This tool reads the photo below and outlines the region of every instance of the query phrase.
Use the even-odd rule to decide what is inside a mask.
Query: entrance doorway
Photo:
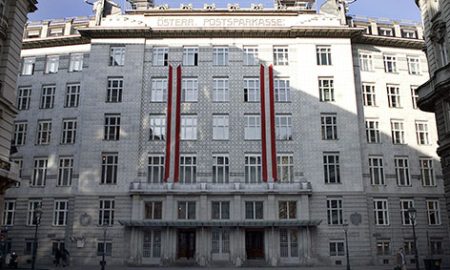
[[[247,230],[245,234],[245,245],[246,249],[247,259],[264,259],[264,230]]]
[[[179,230],[177,236],[177,258],[184,258],[189,259],[194,258],[195,252],[196,242],[195,237],[196,239],[196,235],[195,230]]]

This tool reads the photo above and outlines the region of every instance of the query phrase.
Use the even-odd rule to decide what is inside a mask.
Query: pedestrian
[[[60,250],[62,261],[62,265],[63,267],[68,266],[69,262],[69,258],[70,254],[67,249],[66,249],[63,247],[62,246]]]
[[[55,250],[54,259],[54,263],[55,267],[58,267],[60,265],[61,255],[60,249],[56,248]]]
[[[406,257],[403,248],[399,248],[396,259],[397,263],[397,269],[406,270],[407,270],[406,263]]]

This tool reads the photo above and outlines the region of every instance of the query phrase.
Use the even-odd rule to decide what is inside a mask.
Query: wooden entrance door
[[[246,233],[245,237],[246,249],[247,259],[264,259],[264,231],[262,230],[247,230]]]
[[[194,257],[195,253],[196,242],[195,241],[196,235],[195,230],[180,230],[179,232],[178,230],[177,243],[177,257],[180,258],[185,258],[189,259]]]

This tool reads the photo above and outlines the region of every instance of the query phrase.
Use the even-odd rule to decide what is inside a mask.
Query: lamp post
[[[351,270],[349,256],[348,239],[348,228],[349,224],[346,222],[344,222],[343,227],[345,235],[346,254],[346,268],[347,270]]]
[[[415,230],[415,226],[417,210],[413,207],[410,207],[407,211],[408,211],[408,215],[411,223],[412,223],[413,234],[414,246],[415,258],[416,270],[419,270],[419,263],[417,245],[417,239]]]
[[[101,266],[101,270],[105,270],[106,260],[105,262],[106,245],[106,238],[108,225],[109,224],[105,223],[103,225],[103,244],[102,261],[100,263]]]
[[[35,270],[36,259],[38,243],[38,227],[39,227],[42,215],[42,212],[40,204],[39,206],[38,206],[34,209],[33,218],[33,222],[35,225],[35,229],[33,245],[32,262],[31,269],[34,270]]]

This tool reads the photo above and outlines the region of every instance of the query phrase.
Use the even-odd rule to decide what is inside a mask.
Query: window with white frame
[[[342,225],[343,223],[343,202],[341,198],[327,198],[327,221],[329,225]]]
[[[166,136],[166,116],[164,115],[150,115],[149,118],[149,140],[156,141],[161,141],[165,140]]]
[[[72,53],[70,56],[69,72],[77,72],[82,71],[83,67],[83,60],[84,56],[83,53]]]
[[[50,143],[51,135],[52,124],[50,120],[38,120],[37,140],[36,143],[39,145],[49,144]]]
[[[17,201],[13,200],[8,199],[10,200],[5,200],[4,204],[3,221],[2,225],[7,226],[12,226],[14,225],[15,211],[16,206],[16,202]]]
[[[24,145],[26,144],[27,130],[27,126],[28,126],[27,122],[21,122],[15,122],[14,125],[14,136],[12,141],[12,145],[17,146]]]
[[[385,179],[383,162],[383,158],[381,157],[371,156],[373,157],[369,157],[369,171],[372,185],[384,185],[385,183]]]
[[[144,219],[157,220],[161,220],[162,218],[162,206],[163,202],[161,201],[146,201],[144,204],[144,211],[145,211],[144,215]]]
[[[403,248],[405,253],[405,255],[414,255],[415,253],[415,249],[414,240],[405,239],[404,242]]]
[[[76,140],[77,120],[78,119],[63,119],[62,125],[61,144],[74,144]]]
[[[229,254],[230,252],[230,233],[228,230],[222,229],[214,229],[212,232],[212,247],[211,252],[214,254]]]
[[[439,200],[427,200],[426,202],[427,208],[428,224],[431,225],[441,225],[440,208],[439,204]]]
[[[184,102],[197,102],[198,100],[198,79],[196,78],[183,78],[182,81],[182,99],[180,99]]]
[[[360,67],[361,71],[373,71],[373,59],[371,54],[367,53],[361,53],[359,56],[360,63]]]
[[[363,106],[377,106],[375,89],[375,84],[371,83],[363,83],[362,86]]]
[[[211,204],[212,209],[211,210],[211,218],[214,220],[226,220],[230,219],[230,202],[228,201],[213,201]]]
[[[102,240],[102,241],[97,242],[97,256],[112,256],[112,241],[107,240],[107,241]]]
[[[444,37],[437,42],[437,51],[439,55],[441,66],[442,67],[448,64],[449,62],[449,55],[448,55],[446,39]]]
[[[285,258],[297,258],[298,256],[298,231],[293,229],[281,229],[280,232],[280,257]]]
[[[221,184],[225,183],[229,183],[229,169],[230,171],[229,156],[226,154],[214,154],[213,157],[213,166],[212,170],[213,174],[213,183]]]
[[[20,87],[18,88],[17,101],[17,109],[21,111],[24,110],[28,110],[30,106],[31,92],[31,87]]]
[[[336,114],[321,114],[321,127],[322,139],[325,140],[334,140],[338,139],[337,132],[337,118]]]
[[[382,255],[386,256],[387,255],[391,255],[391,245],[390,240],[377,240],[376,245],[377,255]]]
[[[387,85],[387,89],[388,101],[389,107],[394,108],[400,108],[401,106],[400,98],[399,87],[398,85]]]
[[[366,130],[366,134],[367,142],[370,143],[380,143],[380,138],[379,121],[374,119],[366,119],[365,124]]]
[[[19,171],[19,178],[22,178],[23,166],[23,158],[11,158],[11,161],[15,163],[18,167]],[[15,187],[20,187],[21,183],[20,181],[21,179],[17,182],[16,181]]]
[[[159,230],[145,230],[144,233],[143,242],[142,257],[145,258],[160,258],[161,256],[161,231]]]
[[[68,200],[55,200],[54,205],[53,225],[56,226],[63,226],[67,225],[68,209]]]
[[[390,225],[389,217],[388,204],[388,200],[386,199],[375,199],[373,200],[374,210],[374,215],[375,225]]]
[[[432,239],[434,238],[430,239],[430,250],[432,255],[440,255],[444,254],[443,252],[442,243],[442,239]]]
[[[273,49],[273,59],[274,65],[288,65],[289,61],[289,56],[288,58],[289,52],[288,47],[286,46],[274,46]]]
[[[410,174],[409,169],[409,162],[407,157],[394,157],[394,164],[397,182],[398,187],[399,186],[411,186]]]
[[[197,116],[195,115],[182,115],[181,118],[181,140],[197,140]]]
[[[54,101],[56,86],[54,85],[47,85],[42,87],[41,95],[40,108],[41,109],[50,109],[54,107]]]
[[[245,157],[245,183],[250,184],[252,184],[261,183],[262,179],[261,174],[261,165],[262,163],[260,154],[246,154]]]
[[[389,73],[393,73],[397,72],[397,60],[396,56],[388,55],[384,55],[383,57],[385,72]]]
[[[275,102],[290,102],[291,100],[290,86],[290,82],[289,79],[276,78],[274,81],[275,98]]]
[[[264,206],[262,201],[246,201],[245,204],[245,219],[263,219],[264,213]]]
[[[229,79],[224,77],[225,78],[213,78],[213,102],[229,102]]]
[[[195,220],[196,218],[196,202],[194,201],[178,201],[178,212],[177,210],[178,215],[178,219],[183,220]]]
[[[316,46],[316,53],[317,61],[317,65],[332,65],[331,52],[331,46]]]
[[[163,181],[165,170],[165,166],[164,168],[165,162],[165,157],[162,155],[153,155],[153,154],[148,156],[148,170],[147,181],[148,183],[159,184],[163,183]]]
[[[260,140],[261,138],[261,124],[260,115],[244,115],[245,121],[244,136],[245,140]]]
[[[318,81],[319,83],[319,100],[322,102],[330,102],[335,101],[334,90],[334,80],[333,78],[325,77],[320,77]]]
[[[260,100],[260,87],[259,83],[260,83],[258,78],[244,78],[244,102],[259,102]]]
[[[390,37],[394,36],[394,32],[392,28],[380,27],[379,26],[378,32],[380,36],[392,36]]]
[[[414,75],[418,75],[421,73],[420,70],[420,59],[417,57],[407,57],[408,68],[409,74]]]
[[[404,124],[402,120],[391,120],[391,128],[392,140],[393,144],[405,144],[405,139]]]
[[[244,46],[243,49],[243,59],[244,65],[258,65],[259,63],[259,58],[258,60],[259,55],[258,48],[257,46]]]
[[[291,154],[277,154],[277,160],[278,180],[283,183],[292,183],[294,178],[294,166],[293,155]]]
[[[165,78],[152,78],[151,83],[151,102],[166,102],[167,100],[167,94],[168,80]]]
[[[78,83],[74,83],[76,84],[67,84],[66,89],[65,103],[64,106],[67,107],[78,107],[79,103],[80,95],[80,84]]]
[[[275,117],[276,135],[276,139],[279,140],[292,140],[292,116],[290,115],[276,115]]]
[[[419,96],[418,91],[416,86],[411,86],[410,89],[411,89],[411,93],[412,105],[414,109],[417,109],[418,108],[417,103]]]
[[[115,206],[115,200],[112,198],[103,198],[99,200],[98,225],[103,226],[111,226],[114,224]]]
[[[180,156],[180,177],[179,182],[182,184],[192,184],[196,183],[197,165],[197,159],[195,155],[186,155],[186,154]]]
[[[296,219],[297,217],[297,201],[280,201],[278,202],[279,210],[279,219]]]
[[[168,57],[169,49],[166,47],[154,47],[153,50],[153,57],[152,62],[153,66],[168,66]]]
[[[226,66],[228,65],[229,55],[229,48],[227,47],[214,47],[213,50],[213,65],[218,66]]]
[[[416,131],[417,143],[420,145],[426,145],[430,144],[429,142],[428,123],[425,121],[416,121],[415,123]]]
[[[411,29],[412,30],[406,29],[402,29],[402,37],[404,38],[417,39],[417,34],[415,30]]]
[[[57,186],[71,186],[72,182],[73,172],[73,157],[67,157],[60,157],[59,160],[58,173]]]
[[[39,199],[36,199],[28,201],[27,223],[28,226],[33,226],[40,223],[38,220],[39,216],[39,215],[36,210],[41,209],[42,203],[43,202]]]
[[[229,115],[223,114],[216,114],[214,115],[213,116],[213,140],[228,140],[229,138]]]
[[[401,199],[400,202],[400,208],[402,221],[402,225],[412,225],[412,221],[410,218],[408,211],[409,209],[414,207],[414,200],[410,199]]]
[[[199,51],[197,47],[184,47],[183,50],[183,66],[197,66],[198,64],[198,55]]]
[[[338,240],[334,240],[329,242],[329,247],[330,257],[336,257],[345,256],[344,241]]]
[[[34,165],[32,181],[31,180],[30,186],[37,187],[42,186],[40,187],[45,186],[47,175],[47,171],[48,159],[46,158],[35,158],[34,161]]]
[[[113,46],[111,47],[110,48],[110,60],[109,65],[112,66],[123,66],[125,62],[125,47],[123,46]]]
[[[52,56],[47,56],[46,60],[46,64],[45,73],[49,74],[53,73],[57,73],[59,68],[59,55],[50,55]]]
[[[339,153],[324,153],[323,156],[324,175],[324,179],[326,184],[337,184],[341,182],[340,179],[340,170],[339,157]]]
[[[119,114],[105,114],[104,127],[104,140],[109,141],[115,141],[120,139],[120,129],[121,115]]]
[[[434,177],[433,160],[430,158],[421,158],[419,159],[420,165],[421,177],[421,181],[423,186],[436,186],[435,175]]]
[[[101,176],[101,184],[116,184],[117,182],[118,159],[118,154],[116,153],[102,153],[102,157]]]
[[[22,68],[22,70],[21,75],[25,76],[29,75],[33,75],[34,74],[36,58],[34,57],[27,57],[23,59]]]
[[[123,81],[123,77],[109,77],[108,80],[107,90],[106,101],[108,103],[117,103],[122,102]]]

